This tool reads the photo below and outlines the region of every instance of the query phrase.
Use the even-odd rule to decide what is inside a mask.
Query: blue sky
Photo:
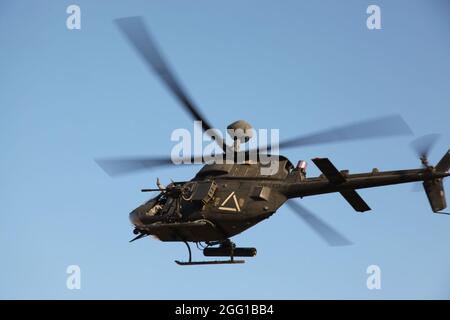
[[[206,1],[10,1],[0,0],[0,147],[0,251],[2,255],[0,278],[0,298],[31,298],[88,299],[97,298],[198,299],[403,298],[450,298],[450,217],[432,214],[424,192],[412,193],[410,184],[365,190],[360,193],[373,210],[359,215],[339,196],[335,194],[305,198],[303,204],[354,241],[353,247],[330,248],[285,206],[271,218],[235,238],[238,244],[258,247],[258,255],[244,265],[179,267],[172,260],[186,258],[185,245],[145,239],[129,244],[132,229],[127,214],[149,196],[138,191],[153,186],[158,176],[162,181],[190,179],[198,168],[178,167],[146,172],[112,180],[96,164],[93,158],[122,155],[167,155],[173,146],[169,136],[174,128],[192,128],[191,120],[127,44],[112,23],[115,18],[142,14],[188,90],[214,125],[221,129],[236,119],[246,119],[256,128],[280,128],[281,139],[362,119],[399,112],[418,136],[434,132],[443,134],[429,158],[435,163],[449,147],[448,122],[450,111],[450,7],[447,1]],[[283,153],[293,161],[321,156],[329,157],[338,168],[360,173],[377,167],[383,170],[419,167],[420,163],[409,146],[413,136],[294,149]],[[372,3],[381,6],[382,30],[370,31],[366,28],[366,7]],[[366,268],[373,263],[382,268],[382,290],[366,289]],[[66,29],[66,7],[71,4],[81,6],[82,30]],[[81,266],[81,290],[66,289],[66,267],[73,264]],[[310,163],[309,176],[319,173]]]

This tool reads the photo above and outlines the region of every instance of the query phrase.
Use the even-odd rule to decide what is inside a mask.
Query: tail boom
[[[398,184],[422,181],[427,196],[433,212],[438,212],[446,208],[446,202],[443,181],[444,178],[450,176],[450,173],[447,172],[450,167],[450,148],[435,167],[429,166],[427,162],[423,162],[424,168],[407,170],[387,171],[381,172],[375,169],[371,172],[356,174],[349,174],[347,170],[339,171],[328,158],[316,158],[312,160],[317,167],[322,171],[322,176],[304,179],[290,183],[285,188],[284,193],[287,198],[303,197],[308,196],[330,193],[339,192],[344,198],[356,211],[361,212],[370,210],[370,208],[355,190],[360,189],[376,187]]]
[[[338,184],[331,182],[327,179],[321,176],[312,178],[308,178],[301,182],[294,182],[287,186],[285,193],[288,198],[302,197],[343,191],[376,187],[421,181],[426,181],[450,176],[448,173],[432,172],[426,169],[412,169],[410,170],[405,170],[378,172],[373,172],[354,174],[347,174],[344,182]]]

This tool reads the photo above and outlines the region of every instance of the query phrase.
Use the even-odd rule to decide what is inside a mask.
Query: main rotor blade
[[[166,166],[175,165],[170,157],[160,157],[144,157],[110,158],[103,158],[94,160],[109,176],[114,177],[134,173],[139,171],[151,169],[153,168]],[[183,159],[187,164],[191,163],[192,164],[201,163],[203,160],[201,156],[197,157],[192,157],[189,159]]]
[[[290,200],[286,202],[289,207],[298,214],[301,219],[305,222],[322,238],[331,246],[344,246],[351,245],[354,244],[345,237],[336,230],[304,207],[294,200]]]
[[[428,158],[429,153],[436,142],[440,137],[440,134],[429,134],[420,137],[411,142],[411,146],[414,150],[419,158]]]
[[[412,131],[400,115],[390,115],[382,117],[371,119],[340,126],[310,134],[300,136],[283,141],[278,144],[280,149],[311,145],[315,145],[327,143],[366,139],[404,135],[408,135],[412,134]],[[259,149],[270,151],[271,147]]]
[[[186,92],[182,88],[174,73],[171,69],[161,53],[147,28],[144,23],[142,17],[136,16],[117,19],[115,21],[117,26],[144,61],[148,67],[156,73],[169,90],[179,101],[182,105],[190,114],[194,120],[201,121],[203,130],[206,131],[213,128],[203,115],[200,112],[198,108],[188,96]],[[224,150],[225,147],[224,142],[219,135],[214,134],[216,142]],[[212,135],[211,130],[208,134]]]

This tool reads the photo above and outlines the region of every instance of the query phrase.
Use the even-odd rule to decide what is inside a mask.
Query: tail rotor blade
[[[345,246],[352,245],[353,243],[328,224],[312,213],[304,207],[293,200],[288,200],[287,204],[292,210],[296,212],[301,219],[307,224],[323,239],[331,246]]]
[[[433,147],[437,141],[440,137],[440,135],[438,134],[429,134],[420,137],[411,142],[411,146],[414,150],[418,157],[421,158],[427,159],[430,152]]]
[[[409,191],[414,192],[422,192],[424,191],[422,183],[418,182],[414,182],[416,183],[412,183],[411,190]]]

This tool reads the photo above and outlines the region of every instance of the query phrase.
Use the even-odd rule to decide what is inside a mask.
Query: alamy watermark
[[[77,290],[81,289],[81,268],[77,265],[69,265],[66,270],[66,273],[69,275],[66,280],[66,285],[67,289],[72,290],[76,289]]]
[[[381,268],[377,265],[369,265],[366,270],[366,273],[369,274],[369,275],[366,281],[366,285],[369,290],[380,290],[381,288]]]
[[[81,28],[81,9],[78,5],[72,4],[67,7],[66,12],[69,15],[66,20],[66,25],[67,29],[72,30],[80,30]]]
[[[235,128],[237,129],[228,128],[224,135],[219,129],[209,129],[204,132],[202,132],[202,121],[194,121],[192,132],[185,128],[179,128],[174,130],[171,135],[171,141],[177,142],[171,152],[171,159],[174,164],[199,164],[203,163],[210,164],[233,164],[254,163],[259,162],[261,165],[261,174],[266,175],[273,175],[278,172],[279,162],[279,129],[271,129]]]
[[[366,13],[370,15],[369,16],[366,21],[366,25],[369,30],[380,30],[381,28],[381,10],[379,6],[377,5],[369,5],[366,11]]]

